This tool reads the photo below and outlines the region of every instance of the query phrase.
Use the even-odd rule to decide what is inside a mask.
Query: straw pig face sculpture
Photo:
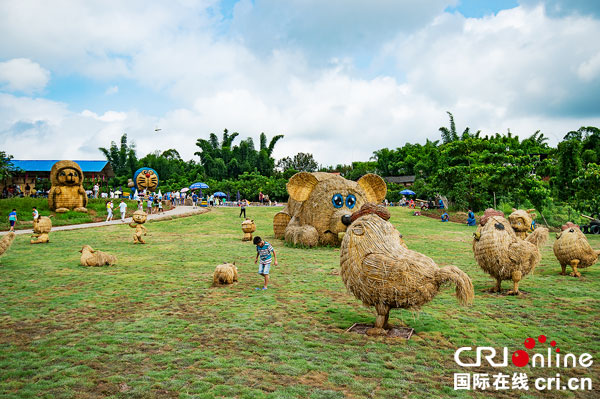
[[[238,272],[237,268],[235,264],[228,263],[218,265],[215,269],[213,276],[213,285],[215,286],[220,285],[231,284],[238,281]]]
[[[44,216],[40,216],[33,221],[33,228],[34,234],[30,237],[32,238],[30,242],[32,244],[45,243],[49,243],[49,233],[52,227],[52,222],[50,218]]]
[[[78,251],[82,253],[80,260],[80,266],[94,266],[96,267],[115,264],[117,261],[116,257],[107,253],[98,250],[94,250],[90,245],[84,245],[80,251]]]
[[[519,290],[518,286],[521,279],[533,271],[539,262],[541,257],[539,249],[544,243],[547,238],[548,230],[542,227],[538,228],[525,240],[518,238],[510,224],[503,216],[487,216],[485,224],[474,234],[473,250],[476,261],[482,269],[496,279],[497,285],[489,290],[493,292],[501,292],[501,280],[512,280],[514,284],[513,290],[508,291],[508,295],[519,295]]]
[[[147,213],[140,210],[138,210],[133,213],[132,218],[132,222],[128,225],[132,228],[135,228],[136,230],[133,237],[134,239],[134,244],[140,243],[145,245],[145,242],[142,237],[142,235],[147,235],[147,231],[144,225],[147,219]]]
[[[348,290],[366,306],[375,306],[377,315],[374,327],[366,332],[370,335],[384,335],[389,328],[388,321],[390,309],[397,308],[417,310],[436,296],[441,286],[445,283],[450,282],[455,284],[458,301],[464,305],[472,302],[474,295],[473,286],[469,277],[455,266],[438,267],[432,259],[420,253],[407,249],[402,240],[399,232],[385,218],[390,215],[384,207],[368,204],[349,218],[344,219],[344,223],[350,223],[342,242],[340,252],[341,276]]]
[[[562,270],[561,275],[566,275],[566,266],[570,265],[574,271],[570,275],[574,277],[580,277],[581,275],[577,268],[586,268],[596,263],[600,251],[593,250],[584,234],[581,231],[578,226],[570,222],[562,226],[562,231],[556,235],[557,239],[553,246],[553,251],[561,266]]]
[[[367,174],[355,182],[333,174],[320,172],[311,173],[301,172],[293,176],[287,184],[287,190],[290,196],[286,207],[274,217],[274,230],[276,238],[284,238],[289,243],[307,246],[326,245],[339,246],[341,242],[340,233],[345,232],[346,226],[341,223],[341,216],[349,215],[367,202],[379,203],[384,199],[387,192],[386,184],[381,177],[373,174]]]
[[[52,185],[49,193],[48,200],[50,209],[59,213],[63,213],[72,210],[80,212],[87,212],[87,195],[83,187],[83,173],[78,164],[72,161],[64,160],[56,163],[51,167],[50,177]]]
[[[508,219],[511,225],[517,236],[522,239],[527,239],[528,232],[532,231],[533,218],[534,220],[537,214],[533,213],[534,209],[524,210],[518,210],[513,207],[513,212],[509,215]]]

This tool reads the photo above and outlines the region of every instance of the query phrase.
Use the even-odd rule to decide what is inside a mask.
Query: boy
[[[193,193],[192,198],[193,205],[193,209],[197,208],[198,195],[197,197],[196,193]]]
[[[16,223],[17,219],[17,216],[16,209],[13,208],[11,213],[9,214],[10,230],[14,232],[14,227]]]
[[[39,212],[38,212],[36,207],[33,207],[32,210],[32,219],[35,221],[39,216]]]
[[[121,215],[121,221],[124,222],[125,222],[125,218],[126,214],[127,205],[122,198],[121,201],[119,205],[119,207]]]
[[[271,263],[271,252],[273,255],[274,265],[277,266],[278,264],[275,251],[273,247],[267,242],[263,241],[261,237],[256,236],[253,241],[256,246],[257,250],[257,254],[255,260],[255,265],[258,261],[260,256],[260,262],[259,269],[258,273],[264,277],[264,285],[261,290],[267,290],[267,287],[269,279],[269,271]],[[260,290],[262,288],[257,287],[256,290]]]

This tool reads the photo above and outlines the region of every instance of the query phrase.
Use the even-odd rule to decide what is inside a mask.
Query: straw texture
[[[338,234],[345,231],[346,227],[341,221],[342,216],[349,215],[367,202],[379,203],[384,199],[387,192],[386,184],[381,177],[373,174],[365,175],[356,182],[349,180],[337,175],[321,172],[300,172],[291,177],[286,187],[290,196],[286,207],[275,216],[273,224],[274,233],[276,237],[282,237],[289,243],[311,247],[318,245],[340,246],[341,241]]]
[[[52,222],[50,218],[44,216],[40,216],[33,221],[33,229],[34,233],[31,237],[30,244],[49,243],[49,233],[52,228]]]
[[[243,235],[242,241],[251,241],[253,237],[252,234],[256,230],[256,226],[253,220],[246,218],[242,223],[242,230],[244,233],[244,237]]]
[[[509,215],[508,219],[515,233],[518,237],[522,239],[526,239],[528,234],[532,231],[531,228],[532,223],[537,214],[533,213],[534,209],[524,210],[518,210],[513,208],[513,212]]]
[[[556,240],[553,246],[554,253],[562,268],[562,275],[566,275],[566,268],[569,264],[573,270],[570,275],[576,277],[582,276],[577,269],[582,268],[586,268],[591,266],[597,261],[600,251],[593,250],[584,234],[581,231],[578,226],[569,221],[568,223],[562,226],[562,231],[556,235]]]
[[[231,284],[238,281],[238,272],[237,267],[233,264],[229,263],[226,263],[216,266],[213,276],[213,286]]]
[[[375,327],[366,332],[370,335],[384,334],[389,327],[387,323],[390,309],[397,308],[416,310],[434,298],[445,283],[455,284],[457,298],[460,304],[471,304],[474,297],[473,285],[469,277],[455,266],[438,267],[432,259],[420,253],[407,249],[402,240],[400,234],[391,223],[383,219],[375,213],[362,214],[348,228],[341,244],[340,266],[342,279],[348,290],[366,306],[375,306],[377,313]]]
[[[67,160],[56,162],[52,167],[50,173],[51,184],[52,184],[48,197],[48,201],[50,210],[61,213],[73,210],[80,212],[87,212],[87,195],[83,187],[83,172],[77,163]]]
[[[133,237],[134,241],[134,244],[140,243],[142,244],[146,244],[142,237],[143,236],[147,235],[147,230],[143,224],[147,221],[147,213],[140,210],[138,210],[133,213],[132,217],[132,221],[129,226],[136,229]]]
[[[15,237],[15,233],[14,232],[10,232],[4,236],[0,241],[0,256],[2,255],[9,249],[13,242]]]
[[[98,267],[108,265],[112,265],[117,262],[117,258],[114,256],[104,252],[98,250],[94,250],[90,245],[84,245],[82,249],[78,252],[81,252],[80,263],[81,266],[89,266]]]

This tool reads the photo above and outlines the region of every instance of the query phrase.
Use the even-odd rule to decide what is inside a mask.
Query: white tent
[[[135,200],[139,199],[139,197],[137,189],[136,189],[134,193],[133,198]]]

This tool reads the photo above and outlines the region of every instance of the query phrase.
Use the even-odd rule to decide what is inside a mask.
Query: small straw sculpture
[[[348,290],[366,306],[375,306],[377,314],[375,326],[367,331],[367,335],[384,335],[390,327],[388,323],[389,313],[392,308],[402,308],[416,311],[436,296],[442,285],[449,283],[455,284],[457,298],[460,304],[468,304],[473,301],[474,293],[472,282],[466,274],[455,266],[446,266],[440,269],[431,258],[406,248],[403,244],[400,233],[386,219],[390,215],[384,207],[367,204],[350,218],[351,223],[347,230],[341,245],[340,258],[341,277]]]
[[[84,245],[82,249],[78,252],[81,252],[80,265],[83,266],[89,266],[98,267],[108,265],[112,265],[117,262],[117,258],[114,256],[104,252],[98,250],[94,250],[90,245]]]
[[[513,290],[508,291],[508,295],[519,295],[518,285],[520,280],[533,271],[540,260],[541,256],[539,249],[546,241],[548,234],[548,229],[539,226],[526,240],[519,239],[506,219],[493,210],[487,210],[482,219],[486,222],[474,233],[473,250],[476,261],[482,269],[496,279],[497,285],[490,289],[491,292],[500,292],[502,280],[512,280],[514,284]]]
[[[242,241],[251,241],[253,237],[252,238],[252,233],[256,230],[256,226],[253,220],[246,218],[242,223],[242,230],[244,233],[244,237],[243,235]]]
[[[593,250],[584,234],[581,231],[579,227],[571,222],[569,222],[562,226],[561,232],[556,234],[557,239],[553,246],[553,251],[561,266],[562,270],[560,274],[565,276],[567,264],[571,266],[573,270],[569,275],[580,278],[581,274],[578,269],[590,267],[597,261],[600,251]]]
[[[49,243],[49,233],[52,228],[52,222],[50,218],[43,216],[39,216],[38,218],[33,220],[33,229],[34,233],[31,237],[30,244]]]
[[[522,239],[526,239],[528,234],[532,231],[531,225],[537,214],[533,213],[534,209],[524,210],[518,210],[513,207],[513,212],[509,215],[508,219],[510,223],[518,238]]]
[[[2,255],[9,249],[13,242],[15,237],[15,233],[11,231],[3,237],[0,241],[0,256]]]
[[[140,243],[142,244],[146,244],[142,237],[143,235],[147,235],[147,230],[143,224],[147,221],[147,213],[140,210],[138,210],[133,213],[132,218],[132,222],[128,225],[132,228],[135,228],[136,230],[133,237],[134,241],[134,244]]]
[[[234,263],[224,263],[216,266],[213,276],[213,286],[231,284],[238,281],[238,272],[237,268]]]
[[[384,180],[379,176],[372,174],[365,175],[355,182],[334,174],[321,172],[300,172],[291,177],[286,187],[289,194],[288,202],[285,208],[274,217],[273,226],[275,237],[284,239],[291,244],[310,247],[318,245],[340,246],[341,241],[340,237],[346,228],[341,222],[341,217],[350,214],[367,202],[379,203],[386,197],[387,187]]]
[[[61,213],[73,210],[80,212],[87,212],[87,195],[83,187],[83,181],[84,175],[79,165],[72,161],[64,160],[55,163],[52,167],[50,173],[50,177],[52,185],[48,197],[49,209]]]

